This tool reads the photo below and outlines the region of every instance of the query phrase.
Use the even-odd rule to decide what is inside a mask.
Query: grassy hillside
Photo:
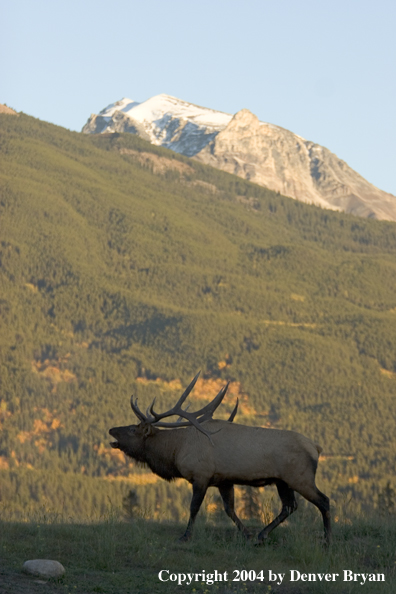
[[[29,505],[35,509],[43,505],[76,518],[103,514],[110,498],[117,507],[131,488],[137,492],[141,508],[151,516],[183,519],[189,489],[156,481],[145,470],[135,468],[107,446],[109,427],[135,421],[128,403],[132,391],[144,408],[156,395],[162,409],[171,405],[185,384],[202,368],[202,379],[197,386],[196,402],[212,397],[227,379],[233,383],[222,413],[230,411],[237,395],[243,400],[238,422],[295,429],[318,441],[324,449],[317,482],[338,506],[352,499],[354,507],[391,506],[396,466],[395,420],[396,372],[396,224],[354,218],[305,205],[149,144],[132,135],[84,136],[27,117],[0,115],[0,474],[0,503],[4,513],[21,517]]]

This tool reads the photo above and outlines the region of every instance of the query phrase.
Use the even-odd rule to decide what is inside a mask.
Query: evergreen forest
[[[216,416],[226,418],[239,397],[238,423],[297,430],[323,446],[317,477],[318,487],[331,497],[333,507],[349,505],[364,511],[394,505],[396,463],[396,224],[358,218],[301,203],[148,143],[131,134],[84,136],[22,114],[15,116],[0,114],[0,517],[20,519],[39,510],[77,520],[102,517],[110,505],[148,518],[185,520],[190,488],[183,480],[168,484],[109,447],[108,428],[137,422],[128,403],[132,393],[144,411],[156,396],[157,410],[169,409],[199,369],[202,375],[190,398],[192,411],[212,399],[228,380],[231,387]],[[206,502],[206,513],[218,513],[215,492]]]

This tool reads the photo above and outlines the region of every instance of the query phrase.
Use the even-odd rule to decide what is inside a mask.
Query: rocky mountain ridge
[[[357,216],[385,220],[396,221],[396,197],[375,187],[325,147],[319,145],[278,126],[261,121],[247,109],[237,112],[234,116],[188,103],[167,95],[158,95],[142,103],[124,99],[108,106],[97,115],[91,115],[82,131],[88,134],[127,132],[136,134],[155,145],[160,145],[283,194],[303,202],[314,204],[323,208],[347,212]]]

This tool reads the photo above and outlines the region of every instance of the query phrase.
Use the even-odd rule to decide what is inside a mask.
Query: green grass
[[[274,532],[266,545],[258,547],[242,539],[232,525],[222,521],[217,526],[200,517],[191,543],[181,545],[177,540],[185,527],[172,523],[157,523],[139,519],[126,523],[112,516],[100,523],[83,524],[37,521],[26,523],[1,523],[0,541],[2,570],[19,572],[25,560],[35,558],[50,558],[59,560],[66,568],[65,576],[55,584],[59,591],[81,593],[95,592],[105,594],[147,594],[175,592],[218,593],[266,593],[275,592],[297,594],[304,592],[348,594],[355,592],[394,594],[396,582],[396,517],[346,518],[335,523],[333,543],[327,553],[322,546],[322,528],[320,518],[305,507],[288,522]],[[290,582],[290,570],[297,570],[301,574],[340,573],[336,582]],[[161,582],[158,575],[161,570],[169,571],[164,577],[172,574],[205,573],[207,577],[188,586],[169,581]],[[363,589],[360,582],[343,581],[343,570],[350,570],[355,573],[384,574],[386,582],[365,582]],[[232,580],[238,576],[237,571],[263,571],[264,581]],[[286,574],[281,587],[268,582],[268,571]],[[216,570],[223,575],[226,571],[228,580],[209,583],[208,576]]]

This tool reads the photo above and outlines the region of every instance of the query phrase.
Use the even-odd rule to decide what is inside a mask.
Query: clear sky
[[[140,102],[160,93],[166,93],[196,104],[229,113],[248,107],[261,120],[279,125],[330,149],[373,184],[396,195],[396,4],[395,0],[117,0],[113,2],[100,0],[3,0],[1,10],[0,61],[0,101],[15,109],[73,130],[80,131],[91,113],[97,113],[111,102],[127,97]]]

